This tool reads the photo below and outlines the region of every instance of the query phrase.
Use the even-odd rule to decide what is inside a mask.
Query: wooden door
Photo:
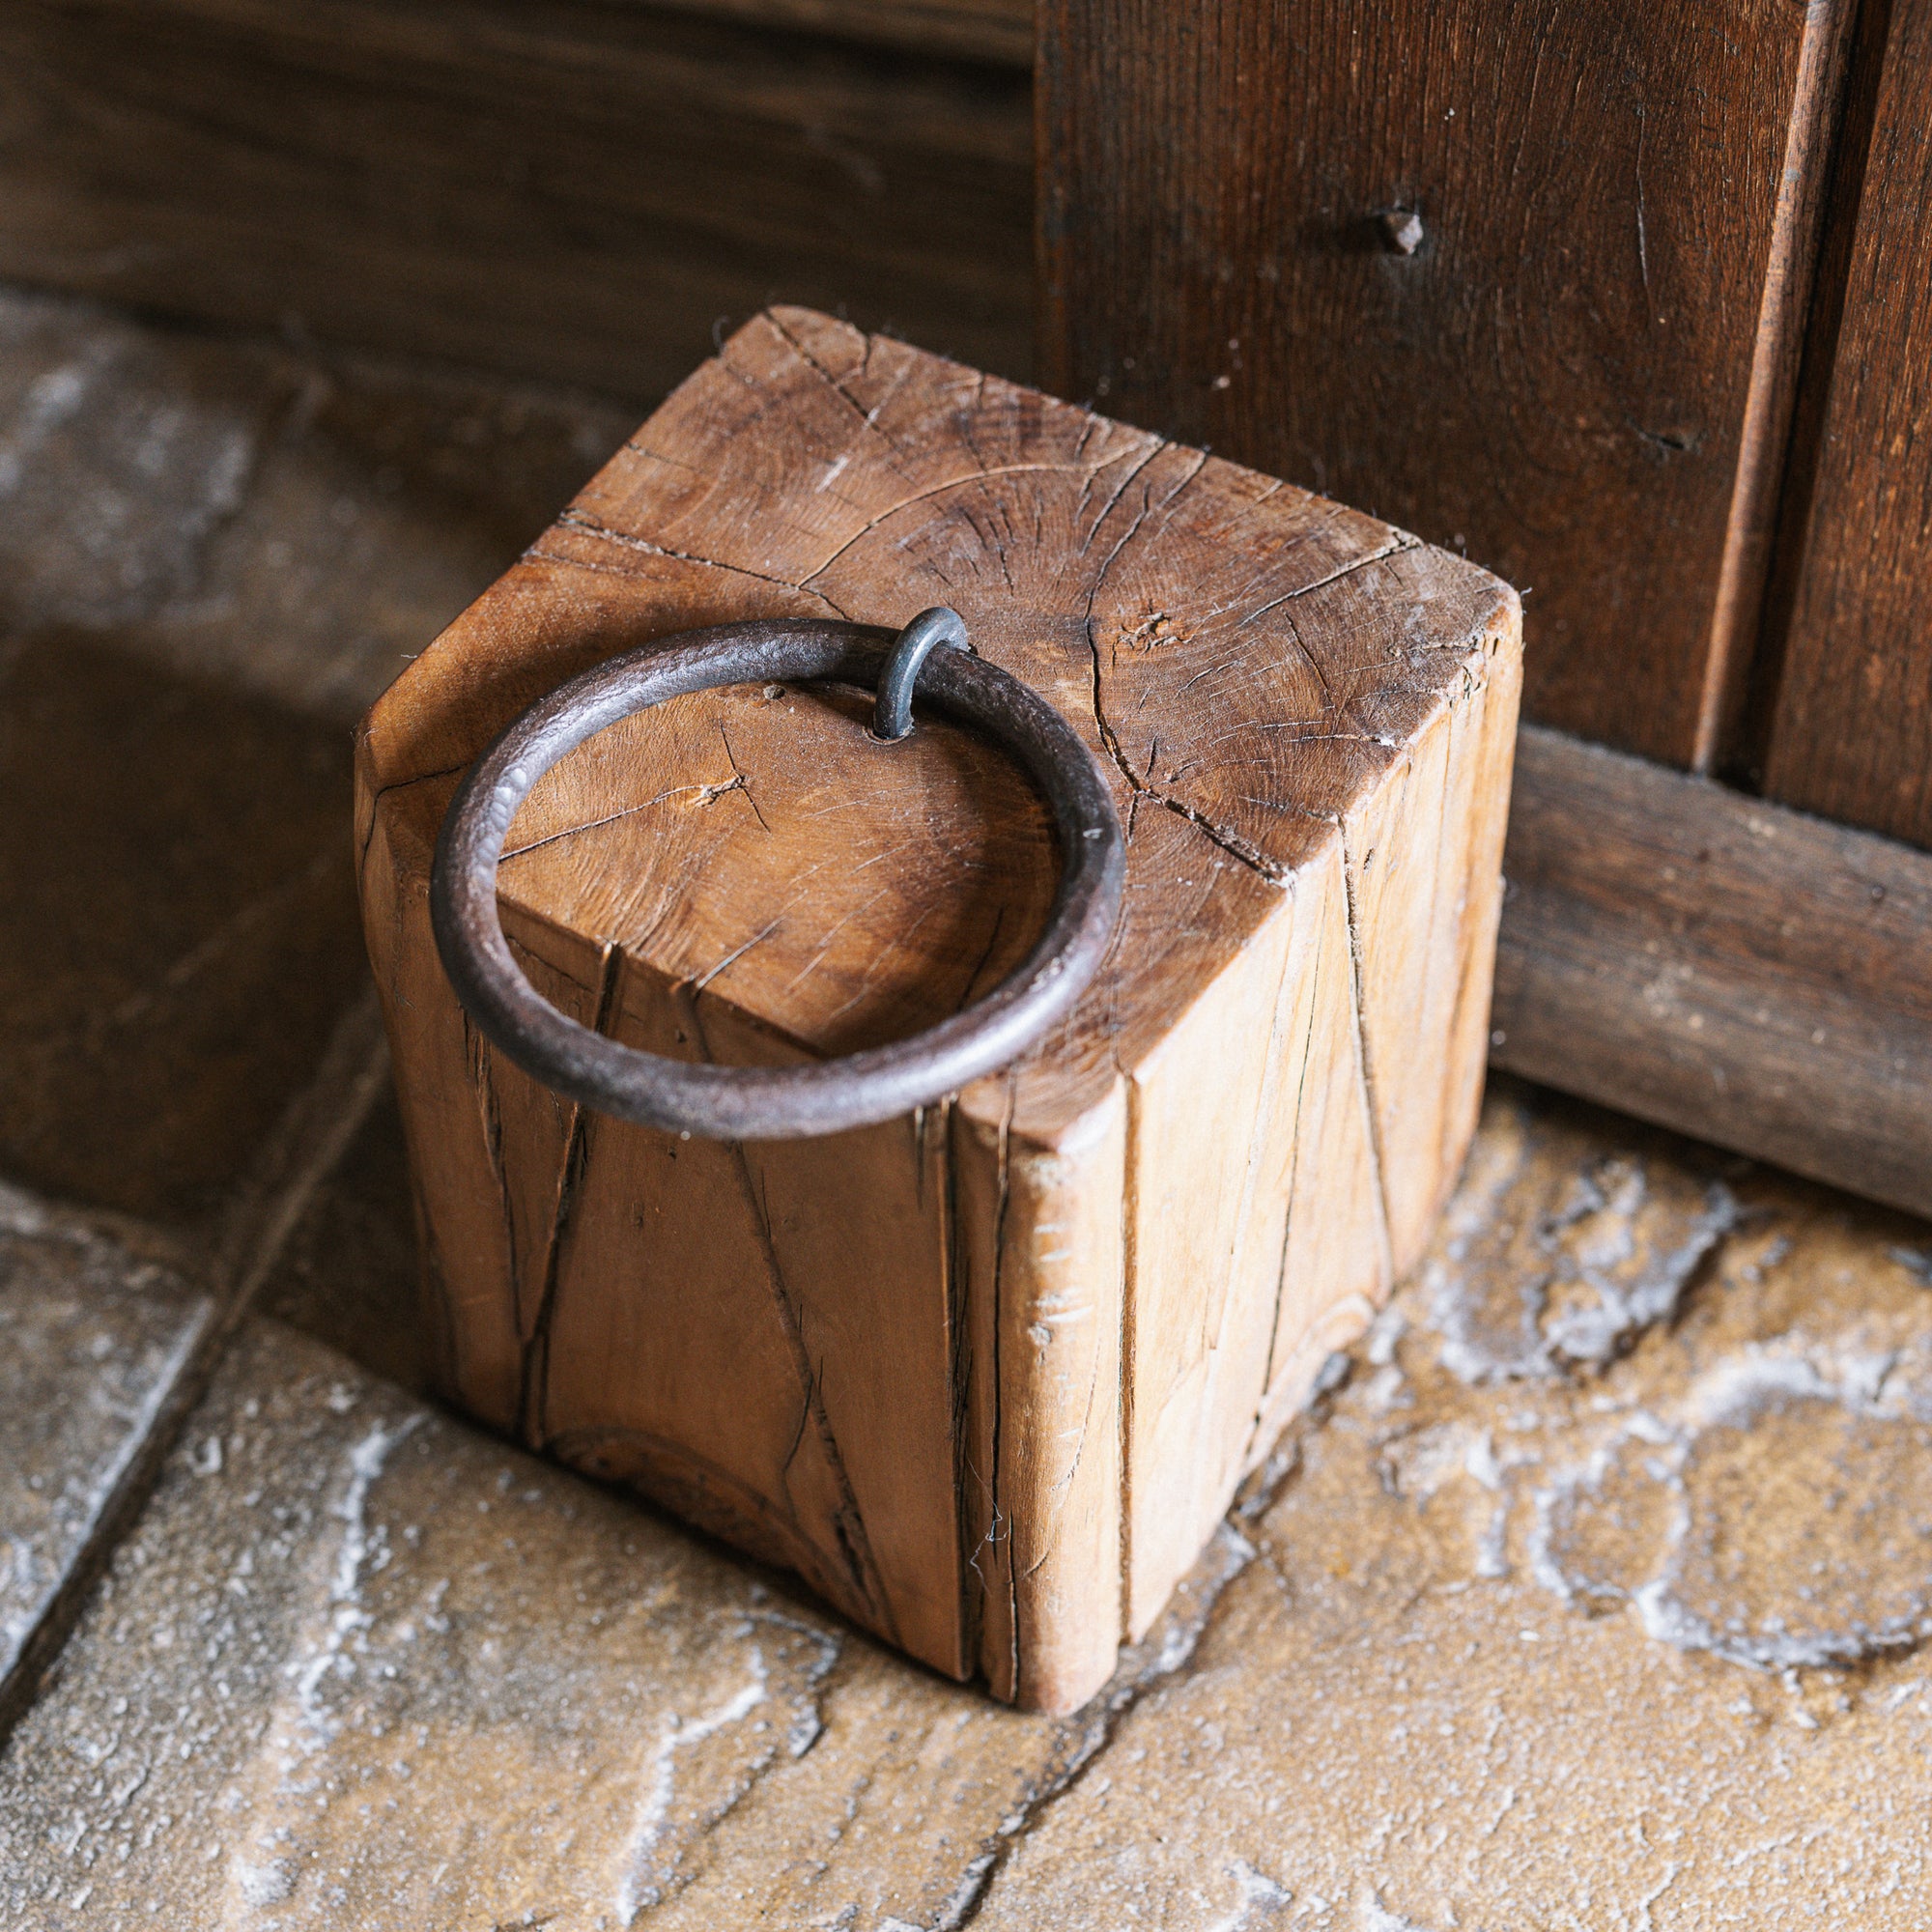
[[[1358,0],[1233,0],[1209,11],[1139,0],[1043,0],[1036,98],[1040,138],[1038,368],[1046,385],[1371,509],[1510,576],[1526,596],[1525,714],[1492,1050],[1499,1063],[1923,1210],[1932,1189],[1932,631],[1914,593],[1932,574],[1932,247],[1918,216],[1932,182],[1932,0],[1669,0],[1649,9],[1529,0],[1377,9]]]

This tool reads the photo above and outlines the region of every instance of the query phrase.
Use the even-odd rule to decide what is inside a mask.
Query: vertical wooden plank
[[[1715,590],[1708,663],[1691,765],[1702,776],[1737,759],[1737,743],[1752,705],[1758,649],[1807,332],[1836,133],[1842,110],[1856,0],[1808,0],[1733,486],[1730,515]]]
[[[1801,93],[1807,14],[1784,0],[1676,0],[1635,13],[1598,1],[1563,10],[1530,0],[1388,11],[1343,0],[1237,0],[1207,12],[1132,0],[1045,0],[1039,74],[1041,367],[1048,385],[1352,501],[1479,558],[1528,590],[1530,715],[1670,763],[1692,762],[1707,703],[1712,634],[1794,106]]]
[[[1787,804],[1932,847],[1932,626],[1925,613],[1925,586],[1932,574],[1932,246],[1923,220],[1932,186],[1932,9],[1921,0],[1895,0],[1886,36],[1833,359],[1828,375],[1816,475],[1805,519],[1765,769],[1765,792]]]

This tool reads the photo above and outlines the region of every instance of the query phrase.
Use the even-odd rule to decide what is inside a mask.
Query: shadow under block
[[[630,1482],[733,1543],[798,1573],[853,1619],[941,1669],[1032,1707],[1073,1708],[1107,1679],[1121,1639],[1143,1633],[1316,1373],[1415,1259],[1468,1145],[1481,1086],[1520,671],[1520,607],[1502,582],[1385,525],[1236,467],[801,309],[751,322],[677,390],[507,575],[432,645],[371,711],[358,740],[358,845],[365,925],[390,1029],[424,1238],[429,1347],[441,1386],[472,1412],[581,1467]],[[614,651],[695,625],[794,613],[893,625],[942,600],[965,614],[978,649],[1059,704],[1111,776],[1129,846],[1124,914],[1107,963],[1066,1022],[1009,1069],[910,1118],[821,1140],[732,1145],[661,1134],[575,1108],[498,1058],[465,1021],[437,962],[425,907],[431,847],[458,774],[518,709]],[[999,753],[930,716],[901,747],[872,742],[859,693],[765,685],[691,696],[603,732],[544,781],[512,828],[501,876],[504,924],[537,986],[586,1024],[654,1052],[743,1064],[844,1052],[934,1023],[987,989],[1024,954],[1051,898],[1055,859],[1042,809]]]

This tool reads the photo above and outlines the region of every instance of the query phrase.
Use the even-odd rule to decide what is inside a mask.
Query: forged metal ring
[[[779,619],[725,625],[657,639],[571,679],[515,719],[472,767],[457,790],[441,828],[431,873],[430,909],[438,952],[461,1005],[494,1046],[546,1086],[600,1111],[657,1128],[734,1141],[801,1137],[876,1123],[931,1103],[1009,1063],[1065,1013],[1100,965],[1120,913],[1125,848],[1105,779],[1085,745],[1056,710],[1027,686],[964,647],[929,652],[934,641],[952,641],[935,611],[898,633],[838,621]],[[912,666],[923,699],[988,735],[1021,764],[1051,808],[1062,870],[1045,929],[1023,962],[983,999],[939,1025],[900,1041],[827,1061],[777,1068],[689,1064],[629,1048],[569,1018],[538,994],[513,959],[497,908],[497,880],[503,845],[518,809],[545,772],[599,730],[673,696],[724,685],[837,679],[881,690],[899,644],[923,627],[923,666]]]

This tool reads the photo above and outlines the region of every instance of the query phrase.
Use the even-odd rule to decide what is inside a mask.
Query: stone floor
[[[1932,1231],[1553,1096],[1497,1082],[1462,1192],[1430,1260],[1293,1432],[1158,1627],[1094,1705],[1068,1721],[1015,1715],[886,1654],[785,1583],[639,1505],[530,1459],[439,1409],[422,1394],[400,1138],[355,934],[347,862],[346,724],[401,662],[496,573],[629,424],[601,405],[156,329],[71,304],[0,294],[0,793],[14,831],[0,861],[0,1923],[35,1927],[780,1927],[1445,1931],[1449,1928],[1922,1927],[1932,1916]]]

